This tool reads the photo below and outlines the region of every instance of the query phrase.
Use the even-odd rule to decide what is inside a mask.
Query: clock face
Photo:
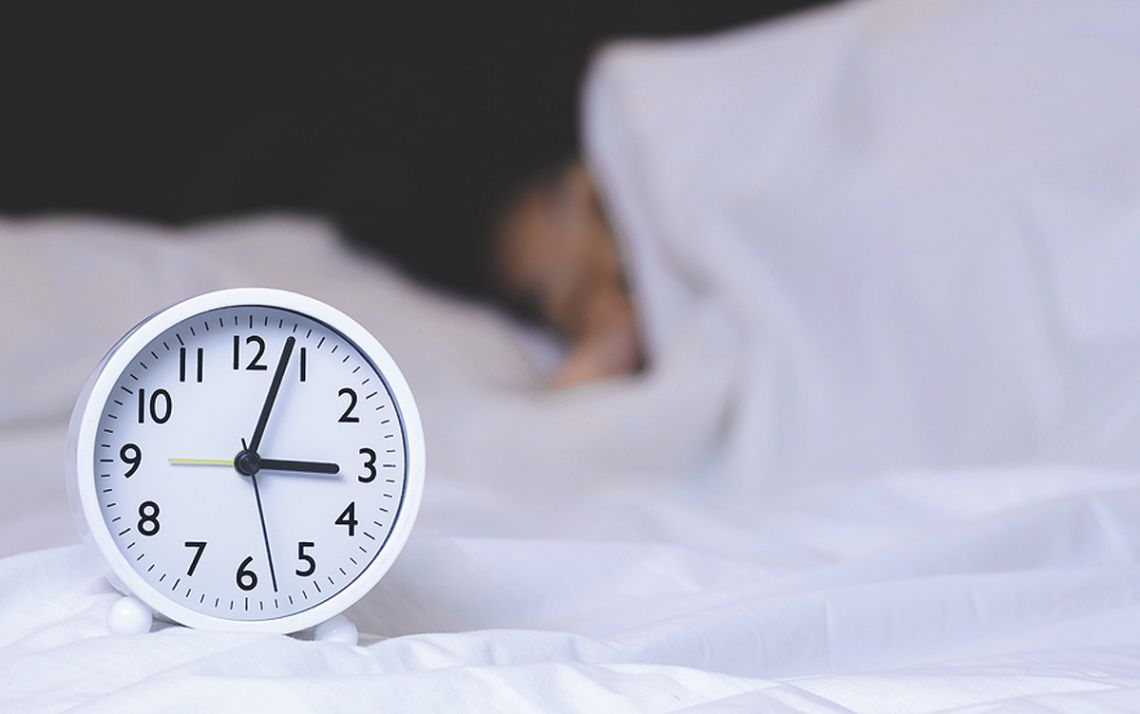
[[[122,359],[107,378],[90,449],[95,498],[105,535],[122,557],[116,568],[131,581],[143,583],[177,609],[227,621],[263,621],[290,617],[328,603],[361,577],[385,550],[401,518],[408,486],[409,441],[404,412],[415,406],[401,403],[372,358],[342,332],[306,314],[270,305],[231,305],[200,311],[174,322]]]

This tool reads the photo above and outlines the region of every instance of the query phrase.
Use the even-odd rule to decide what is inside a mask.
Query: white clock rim
[[[241,632],[290,633],[308,629],[344,612],[370,591],[391,567],[407,542],[420,508],[425,470],[424,436],[418,409],[407,382],[392,356],[368,330],[346,314],[314,298],[282,289],[264,288],[235,288],[210,292],[181,301],[144,319],[112,347],[96,368],[78,400],[70,428],[68,457],[69,484],[79,503],[87,536],[95,543],[119,583],[112,582],[119,589],[138,598],[164,618],[197,629]],[[98,425],[106,400],[122,372],[145,346],[166,330],[188,318],[214,309],[245,306],[278,308],[297,312],[323,323],[345,336],[374,364],[392,392],[402,422],[406,445],[406,473],[403,499],[396,520],[383,549],[353,582],[325,601],[301,612],[263,620],[237,620],[200,613],[176,602],[150,584],[132,568],[117,547],[102,516],[96,492],[93,456]]]

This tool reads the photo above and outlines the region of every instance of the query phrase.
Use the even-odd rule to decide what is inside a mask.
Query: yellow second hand
[[[200,465],[223,466],[234,466],[234,460],[214,459],[203,459],[181,458],[169,458],[168,462],[173,465]]]

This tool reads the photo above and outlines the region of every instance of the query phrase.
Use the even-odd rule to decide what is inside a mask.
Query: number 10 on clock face
[[[103,379],[104,393],[91,429],[90,476],[104,542],[111,543],[118,556],[115,570],[132,590],[144,589],[158,608],[192,624],[288,619],[330,603],[351,588],[363,592],[358,580],[381,558],[386,569],[406,534],[391,544],[401,518],[414,518],[406,511],[409,479],[408,395],[402,399],[370,354],[344,333],[308,313],[268,305],[228,305],[186,315],[116,361],[118,371]]]

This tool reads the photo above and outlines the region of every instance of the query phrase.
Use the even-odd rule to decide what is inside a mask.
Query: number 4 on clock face
[[[335,522],[337,525],[341,525],[347,527],[349,537],[354,536],[358,522],[355,516],[355,502],[351,502],[338,517]]]

